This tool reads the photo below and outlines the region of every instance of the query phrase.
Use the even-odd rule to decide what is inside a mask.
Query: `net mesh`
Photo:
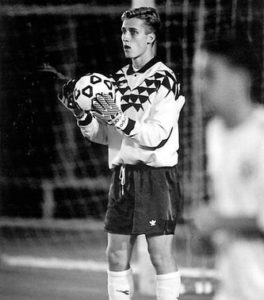
[[[92,216],[102,218],[105,212],[107,187],[110,175],[107,166],[107,151],[105,147],[85,141],[81,135],[73,117],[57,102],[51,75],[37,73],[39,66],[47,61],[68,77],[77,77],[89,72],[113,73],[125,63],[120,45],[120,14],[130,7],[130,3],[120,6],[113,1],[96,1],[89,5],[74,1],[65,2],[46,1],[44,5],[37,5],[33,2],[18,2],[2,1],[1,16],[3,49],[1,59],[1,163],[1,202],[0,215],[7,216],[38,217],[45,216],[68,218]],[[200,103],[194,102],[191,91],[191,70],[193,51],[207,35],[216,37],[228,31],[243,30],[254,43],[259,54],[263,54],[263,1],[204,1],[173,1],[166,1],[156,1],[164,25],[158,51],[160,56],[175,72],[182,83],[187,101],[180,120],[181,143],[180,160],[186,215],[192,210],[193,206],[206,199],[207,195],[204,165],[203,116]],[[263,79],[261,88],[263,93]]]
[[[0,9],[1,23],[0,39],[1,43],[0,104],[0,156],[0,226],[6,242],[12,240],[12,250],[25,238],[32,247],[32,240],[24,235],[37,236],[41,246],[48,239],[54,242],[62,240],[56,230],[78,228],[86,229],[87,220],[94,219],[102,220],[106,209],[110,174],[108,168],[106,147],[84,140],[77,126],[74,117],[57,102],[52,75],[38,72],[40,65],[50,64],[68,77],[77,77],[89,72],[112,73],[126,63],[122,52],[120,38],[120,14],[130,7],[130,1],[87,1],[75,0],[64,1],[47,0],[40,5],[36,0],[18,1],[2,0]],[[207,183],[205,169],[204,136],[204,119],[201,103],[194,101],[191,89],[191,70],[193,53],[200,42],[209,36],[219,37],[228,31],[243,32],[253,41],[262,66],[262,79],[259,85],[260,99],[264,97],[264,79],[263,57],[264,49],[264,12],[262,0],[176,0],[157,1],[156,5],[164,25],[160,39],[159,54],[166,64],[174,70],[182,84],[186,102],[180,118],[180,153],[179,166],[182,176],[182,188],[185,205],[184,217],[189,219],[192,211],[202,202],[208,200]],[[186,243],[186,265],[194,264],[191,245]],[[82,225],[76,225],[76,219],[85,221]],[[69,219],[71,223],[67,225],[60,219]],[[185,231],[185,244],[190,233]],[[27,234],[21,232],[18,228],[27,229]],[[11,239],[18,233],[19,239]],[[32,223],[32,218],[39,220]]]

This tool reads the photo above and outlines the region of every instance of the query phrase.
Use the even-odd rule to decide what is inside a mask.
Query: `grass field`
[[[107,300],[106,285],[106,277],[105,273],[101,272],[63,271],[61,270],[56,270],[29,268],[12,268],[1,265],[0,268],[0,299],[3,300],[71,300]],[[190,295],[180,297],[181,300],[208,300],[212,298],[209,296]],[[154,300],[155,296],[145,296],[136,291],[134,299],[137,300]]]
[[[107,300],[106,279],[106,272],[107,266],[105,258],[106,235],[102,230],[80,231],[54,231],[27,228],[21,229],[15,229],[1,228],[0,273],[0,300],[7,300],[36,300],[75,300],[79,299],[94,300]],[[191,242],[186,240],[186,235],[179,234],[175,241],[175,253],[182,271],[184,291],[180,300],[208,300],[212,298],[212,293],[204,294],[201,290],[201,284],[209,282],[214,289],[215,278],[206,278],[206,270],[212,271],[212,258],[202,255],[192,254]],[[135,271],[135,281],[136,287],[135,300],[155,300],[151,286],[146,292],[139,289],[140,272],[145,271],[146,267],[138,264],[138,253],[136,250],[132,260],[132,267]],[[149,282],[145,281],[148,286]]]

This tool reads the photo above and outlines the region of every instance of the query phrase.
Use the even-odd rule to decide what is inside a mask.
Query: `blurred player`
[[[137,236],[141,234],[145,234],[151,260],[156,272],[157,300],[175,300],[179,298],[180,284],[180,276],[172,249],[173,236],[176,224],[180,216],[182,205],[179,188],[179,178],[177,169],[179,141],[178,132],[178,118],[184,102],[184,96],[179,96],[178,85],[174,73],[156,57],[155,49],[160,28],[160,17],[154,8],[142,7],[126,11],[122,16],[121,38],[125,56],[131,60],[129,64],[118,71],[114,76],[116,88],[116,95],[115,99],[105,95],[97,97],[96,112],[84,112],[77,107],[72,100],[73,81],[64,86],[62,101],[76,116],[83,135],[91,141],[107,145],[109,150],[109,167],[113,172],[109,195],[109,201],[105,221],[105,228],[108,233],[108,241],[107,254],[109,268],[108,273],[108,289],[109,299],[114,300],[132,299],[133,293],[133,284],[132,271],[130,265],[131,255]]]
[[[196,53],[194,60],[194,67],[193,82],[194,94],[200,96],[205,109],[211,116],[207,129],[207,142],[208,170],[212,185],[211,203],[197,212],[195,217],[197,226],[205,235],[212,236],[216,246],[217,254],[216,264],[220,277],[220,285],[214,298],[218,300],[264,300],[264,160],[264,108],[256,104],[255,84],[259,81],[259,67],[252,46],[245,41],[233,38],[227,38],[222,40],[205,43]]]

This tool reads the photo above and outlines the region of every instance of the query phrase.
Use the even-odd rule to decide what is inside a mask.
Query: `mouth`
[[[127,45],[123,45],[124,52],[125,51],[127,51],[131,49],[131,47]]]

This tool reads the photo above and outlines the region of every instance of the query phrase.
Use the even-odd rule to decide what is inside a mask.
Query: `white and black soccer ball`
[[[80,108],[86,111],[93,110],[93,102],[95,98],[96,98],[98,94],[109,94],[113,99],[115,96],[115,89],[112,80],[102,74],[98,73],[92,73],[83,76],[76,82],[73,93],[74,97],[74,101],[76,101]]]

